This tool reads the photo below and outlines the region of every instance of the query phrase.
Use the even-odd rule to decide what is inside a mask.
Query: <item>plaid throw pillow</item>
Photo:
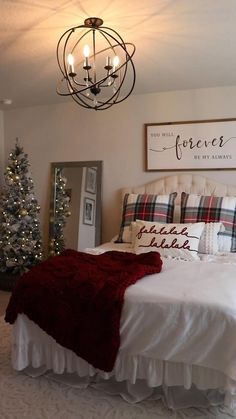
[[[181,223],[187,223],[200,222],[202,221],[207,223],[212,222],[222,222],[226,230],[218,232],[219,250],[222,251],[236,251],[236,197],[225,197],[203,196],[182,192],[181,197]]]
[[[125,194],[123,204],[123,212],[121,225],[119,235],[117,241],[119,243],[132,241],[131,234],[131,222],[135,221],[136,219],[150,221],[154,221],[162,223],[169,223],[173,222],[174,203],[177,193],[172,193],[167,195],[141,194]]]

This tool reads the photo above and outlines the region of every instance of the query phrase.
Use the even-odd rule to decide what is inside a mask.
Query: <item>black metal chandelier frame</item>
[[[66,84],[68,92],[61,91],[59,86],[57,88],[57,93],[62,96],[71,96],[81,107],[98,110],[103,110],[108,108],[125,100],[132,93],[136,79],[136,73],[132,58],[135,52],[135,46],[131,43],[125,43],[121,36],[115,30],[108,27],[100,27],[103,23],[102,19],[93,17],[85,20],[84,24],[68,29],[60,38],[57,45],[57,62],[63,77],[60,84]],[[83,38],[92,32],[92,41],[93,49],[91,57],[93,61],[93,66],[84,64],[82,68],[86,75],[83,79],[84,83],[79,82],[76,78],[77,74],[68,64],[68,53],[67,48],[71,37],[74,32],[81,29],[88,29],[78,38],[70,52],[72,54]],[[97,80],[96,65],[96,59],[98,55],[110,50],[116,55],[116,48],[121,48],[124,53],[125,59],[122,63],[115,68],[108,62],[104,67],[106,72],[105,76]],[[107,42],[108,46],[99,51],[96,51],[96,32],[99,32]],[[130,85],[123,97],[121,94],[124,83],[127,73],[130,64],[132,79]],[[105,88],[112,88],[114,89],[108,98],[99,98],[100,91]],[[131,47],[133,52],[129,53],[127,47]],[[117,80],[119,80],[119,86],[115,85]],[[89,74],[92,68],[93,75]],[[92,93],[92,98],[89,94]]]

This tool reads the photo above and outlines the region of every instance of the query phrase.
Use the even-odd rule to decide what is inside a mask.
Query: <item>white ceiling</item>
[[[0,0],[0,99],[9,98],[14,102],[9,108],[63,102],[63,98],[56,94],[56,86],[60,76],[56,59],[56,46],[59,38],[68,28],[82,24],[85,18],[92,16],[102,17],[105,25],[118,31],[126,42],[133,42],[136,46],[136,52],[133,58],[137,74],[137,80],[133,94],[139,94],[164,91],[207,87],[236,85],[236,0],[55,0]],[[0,110],[8,107],[0,105]]]

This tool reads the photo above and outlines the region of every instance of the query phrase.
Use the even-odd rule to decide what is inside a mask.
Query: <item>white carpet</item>
[[[180,419],[184,418],[201,419],[227,419],[236,417],[223,408],[199,409],[187,409],[175,412],[169,410],[159,401],[147,401],[132,405],[128,404],[124,400],[117,396],[110,396],[91,388],[83,390],[70,387],[63,384],[51,381],[45,375],[35,379],[27,376],[22,373],[18,373],[12,370],[10,359],[10,344],[11,326],[5,323],[2,317],[0,319],[0,419],[114,419]]]

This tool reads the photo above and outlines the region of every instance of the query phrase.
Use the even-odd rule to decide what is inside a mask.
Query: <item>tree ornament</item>
[[[20,210],[21,217],[22,216],[26,216],[28,214],[27,210],[23,208],[23,209]]]

